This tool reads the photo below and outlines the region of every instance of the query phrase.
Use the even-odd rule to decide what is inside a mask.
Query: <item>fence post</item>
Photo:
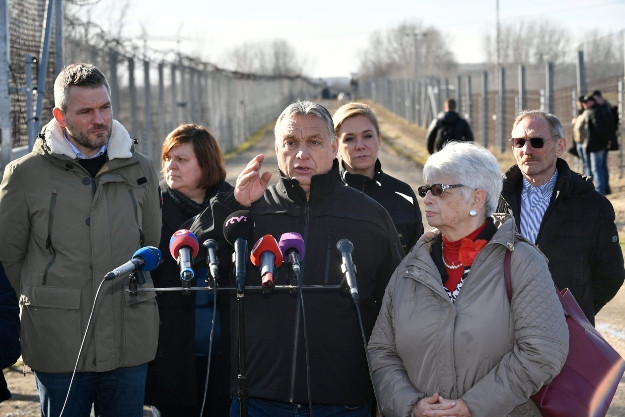
[[[624,170],[623,161],[623,152],[622,130],[622,120],[624,101],[624,83],[623,79],[618,79],[618,110],[619,118],[617,121],[617,138],[619,145],[619,178],[623,178],[623,168]]]
[[[584,59],[584,55],[583,50],[578,50],[577,57],[576,65],[577,85],[577,89],[578,95],[582,95],[586,94],[586,85],[585,74]]]
[[[437,111],[441,111],[443,107],[442,102],[442,98],[441,83],[440,78],[436,78],[436,105]],[[434,117],[435,119],[437,115],[435,113]]]
[[[153,141],[152,116],[151,95],[150,72],[150,63],[145,59],[143,63],[144,71],[144,125],[142,142],[145,155],[154,161],[153,148],[154,150]]]
[[[171,122],[170,126],[168,130],[173,130],[178,124],[178,104],[177,93],[176,72],[176,68],[177,68],[176,64],[172,63],[170,68],[171,86]]]
[[[487,148],[489,144],[488,125],[488,72],[483,70],[482,77],[482,84],[480,120],[480,129],[482,137],[482,145]]]
[[[113,115],[120,118],[120,110],[119,106],[120,100],[119,94],[118,71],[117,69],[118,65],[118,52],[114,50],[110,50],[109,55],[109,71],[110,73],[108,79],[111,90],[111,99],[112,103]]]
[[[545,111],[548,113],[553,113],[553,97],[554,93],[553,78],[553,63],[549,61],[545,66],[546,77],[545,86]]]
[[[164,63],[160,62],[158,65],[158,108],[161,109],[159,120],[159,137],[162,141],[164,139],[167,133],[167,123],[168,117],[165,104],[164,81]]]
[[[525,67],[523,64],[519,64],[518,69],[518,99],[516,113],[518,114],[526,108],[526,88],[525,71]]]
[[[461,80],[461,76],[458,75],[456,81],[456,92],[455,96],[457,104],[457,112],[461,114],[464,107],[462,101],[462,91]]]
[[[63,0],[55,0],[55,7],[54,5],[55,13],[55,75],[60,73],[64,66],[64,30],[63,19],[64,15],[63,10]]]
[[[9,93],[9,63],[10,59],[9,44],[9,25],[8,0],[0,0],[0,124],[1,146],[1,159],[2,167],[4,167],[11,161],[12,151],[11,112],[11,103]]]
[[[467,75],[466,78],[466,106],[465,116],[468,122],[472,124],[473,117],[472,88],[471,81],[471,75]]]
[[[505,75],[505,67],[501,66],[499,70],[499,83],[498,106],[496,120],[496,133],[497,137],[495,142],[499,144],[501,153],[505,152],[506,148],[505,137],[504,133],[505,129],[505,119],[506,109],[505,102],[506,98]]]
[[[135,65],[134,58],[130,57],[128,60],[129,86],[129,91],[130,111],[131,123],[130,136],[135,139],[139,133],[138,131],[137,116],[137,97],[135,77]]]

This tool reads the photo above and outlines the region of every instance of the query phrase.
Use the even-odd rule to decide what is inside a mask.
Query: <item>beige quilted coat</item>
[[[516,239],[512,218],[501,224],[503,218],[495,221],[499,229],[488,244],[479,252],[454,305],[443,289],[440,275],[430,255],[430,248],[438,231],[425,233],[396,270],[386,290],[381,310],[368,345],[381,408],[384,416],[412,416],[413,405],[421,398],[438,393],[448,399],[464,399],[473,417],[541,416],[529,397],[559,372],[568,354],[568,330],[544,256],[532,245]],[[513,297],[511,304],[507,298],[503,269],[505,252],[508,247],[513,247],[511,262]]]

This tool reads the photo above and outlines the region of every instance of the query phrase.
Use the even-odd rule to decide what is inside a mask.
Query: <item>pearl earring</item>
[[[477,213],[475,209],[471,209],[469,213],[471,217],[475,217],[477,214]]]

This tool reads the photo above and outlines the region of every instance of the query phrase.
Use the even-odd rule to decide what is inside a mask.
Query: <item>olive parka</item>
[[[21,351],[25,363],[37,371],[57,373],[73,372],[83,336],[88,329],[77,370],[81,372],[99,372],[144,364],[154,358],[157,344],[159,318],[154,292],[140,292],[134,296],[127,293],[128,280],[126,276],[102,282],[105,274],[130,260],[135,252],[144,245],[157,246],[160,238],[161,218],[159,182],[151,162],[144,156],[134,151],[133,140],[120,123],[114,121],[107,149],[107,160],[94,178],[82,167],[65,139],[62,127],[53,119],[41,132],[32,152],[7,165],[0,188],[0,257],[9,278],[19,297],[22,310]],[[144,272],[146,282],[142,287],[153,287],[149,273]],[[89,325],[90,313],[97,295],[97,302]]]

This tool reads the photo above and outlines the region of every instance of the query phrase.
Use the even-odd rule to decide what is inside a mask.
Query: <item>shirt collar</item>
[[[105,143],[96,154],[90,157],[81,152],[67,137],[66,132],[67,131],[63,130],[63,136],[65,140],[71,148],[74,153],[75,154],[77,159],[91,159],[96,158],[100,156],[106,152],[108,143]]]
[[[558,175],[558,170],[556,169],[553,175],[548,182],[540,186],[534,186],[523,176],[523,191],[524,193],[532,191],[541,193],[541,194],[546,196],[548,195],[550,196],[554,190]]]

